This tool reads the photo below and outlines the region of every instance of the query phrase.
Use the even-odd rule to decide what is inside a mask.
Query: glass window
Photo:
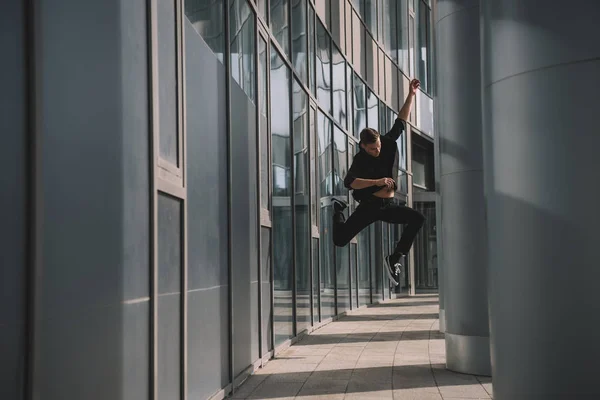
[[[319,110],[318,115],[317,138],[319,165],[320,197],[319,201],[320,209],[320,265],[321,285],[320,289],[321,301],[321,313],[322,319],[327,319],[335,315],[335,299],[334,295],[335,281],[333,258],[334,251],[333,240],[331,235],[332,227],[332,206],[327,204],[332,192],[332,150],[331,146],[332,140],[332,122]]]
[[[382,25],[382,41],[385,51],[393,58],[395,62],[398,62],[398,19],[398,13],[397,9],[399,5],[398,0],[380,0],[380,10]]]
[[[431,59],[430,50],[431,49],[430,42],[430,35],[429,31],[430,27],[430,10],[424,1],[419,1],[418,18],[418,41],[417,50],[418,54],[417,63],[418,63],[417,70],[422,89],[426,92],[430,92],[430,57]]]
[[[332,48],[332,56],[333,70],[332,79],[333,111],[332,113],[334,118],[340,125],[345,126],[346,124],[347,111],[346,106],[346,64],[343,57],[335,45]]]
[[[377,10],[377,0],[364,0],[365,8],[364,19],[368,29],[376,40],[378,37]]]
[[[331,11],[331,0],[316,0],[315,5],[316,11],[319,18],[326,27],[329,27],[330,23]]]
[[[289,29],[288,24],[289,4],[289,0],[270,0],[270,8],[271,30],[278,43],[283,49],[286,55],[289,57]]]
[[[353,29],[352,31],[353,19],[352,17],[353,13],[352,8],[348,3],[345,8],[345,31],[344,35],[345,35],[346,46],[345,53],[349,62],[352,62],[353,56]]]
[[[294,79],[293,92],[293,113],[294,191],[295,234],[296,280],[296,314],[297,332],[301,332],[309,327],[311,323],[311,312],[310,301],[311,290],[310,267],[311,259],[310,244],[311,236],[309,182],[308,114],[308,97],[299,83]]]
[[[343,54],[346,50],[346,38],[345,34],[346,30],[345,25],[345,16],[346,18],[345,9],[346,0],[331,0],[331,25],[330,30],[332,34],[332,39],[339,47]]]
[[[260,230],[261,234],[261,267],[262,271],[261,282],[262,291],[261,295],[262,299],[262,327],[263,331],[262,340],[262,346],[263,356],[271,350],[273,349],[273,344],[271,334],[273,326],[272,325],[272,311],[271,307],[272,303],[271,290],[271,276],[272,272],[271,255],[271,230],[262,226]]]
[[[293,261],[292,220],[291,198],[292,194],[291,170],[290,115],[290,72],[276,50],[272,47],[271,54],[271,71],[270,76],[271,88],[271,130],[273,185],[272,216],[274,292],[274,316],[275,346],[282,343],[293,335],[293,319],[290,310],[292,287],[292,265]]]
[[[312,257],[313,279],[313,324],[320,322],[320,316],[319,293],[319,275],[320,271],[319,264],[319,239],[313,238],[312,241]]]
[[[388,126],[388,119],[387,108],[383,102],[379,101],[379,121],[380,131],[382,135],[387,133],[391,126]]]
[[[409,66],[408,37],[409,26],[408,15],[408,0],[398,0],[397,14],[398,28],[397,32],[398,38],[397,37],[398,47],[398,55],[395,61],[397,61],[399,66],[405,73],[410,74],[408,66]]]
[[[348,170],[347,136],[335,125],[334,132],[334,166],[335,170],[334,175],[334,196],[348,196],[348,189],[346,189],[343,182]]]
[[[306,20],[306,0],[292,0],[292,61],[295,69],[304,84],[306,83],[308,78],[307,69],[307,43]]]
[[[270,169],[269,164],[269,156],[267,101],[267,79],[268,75],[267,68],[267,44],[261,36],[259,42],[259,102],[260,150],[260,164],[261,208],[270,209],[269,176]]]
[[[349,256],[349,245],[344,247],[335,247],[336,255],[335,259],[336,267],[337,291],[337,308],[338,314],[342,313],[350,309],[349,276],[350,263]]]
[[[353,133],[353,82],[352,78],[353,74],[351,67],[348,63],[347,65],[346,76],[347,81],[346,82],[346,96],[347,104],[346,102],[347,112],[346,120],[348,125],[346,127],[348,132],[352,135]]]
[[[202,37],[207,44],[217,56],[222,63],[225,46],[224,33],[224,10],[223,6],[224,2],[220,0],[185,0],[185,14],[195,29]]]
[[[258,6],[258,10],[260,14],[260,15],[266,22],[267,18],[267,0],[257,0]],[[190,0],[185,0],[188,1]]]
[[[366,37],[366,76],[367,84],[372,88],[376,89],[378,84],[378,46],[368,34]]]
[[[369,229],[365,229],[359,233],[357,238],[358,244],[358,267],[359,305],[362,306],[370,303],[370,288],[371,284],[370,273],[370,252]]]
[[[326,113],[331,113],[331,41],[329,35],[322,24],[323,23],[317,22],[317,56],[316,65],[317,95],[317,99],[319,104]]]
[[[352,26],[353,30],[353,36],[352,41],[353,45],[352,60],[355,70],[359,74],[363,74],[365,70],[365,58],[365,34],[364,27],[359,19],[357,14],[354,11],[353,16]]]
[[[366,111],[366,102],[365,85],[361,79],[356,75],[354,75],[354,136],[359,138],[361,131],[367,126]]]
[[[230,14],[231,63],[231,73],[233,77],[250,99],[254,101],[255,97],[255,77],[254,68],[255,62],[254,58],[255,50],[255,18],[246,0],[236,0],[231,3]]]
[[[317,157],[317,144],[318,138],[316,134],[316,113],[315,109],[311,107],[309,117],[310,147],[310,154],[311,160],[310,164],[311,172],[311,185],[312,225],[317,226],[319,225],[318,220],[320,210],[318,205],[320,201],[319,189],[320,187],[317,176],[317,172],[319,169],[319,157]]]
[[[368,127],[378,131],[380,130],[379,121],[379,114],[378,99],[372,91],[368,90],[367,93],[367,121]]]
[[[308,43],[309,65],[309,85],[313,95],[317,96],[316,95],[315,62],[316,64],[315,43],[315,13],[311,5],[309,8],[308,33]]]

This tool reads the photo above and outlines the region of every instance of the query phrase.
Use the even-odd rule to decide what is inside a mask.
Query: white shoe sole
[[[389,262],[387,257],[385,257],[384,260],[384,268],[387,273],[389,280],[395,285],[393,286],[398,286],[399,284],[394,278],[390,271],[391,268],[390,267]]]

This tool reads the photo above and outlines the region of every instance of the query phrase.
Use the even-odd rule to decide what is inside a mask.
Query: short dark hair
[[[380,136],[380,134],[375,130],[371,128],[364,128],[360,133],[360,142],[366,145],[376,143]]]

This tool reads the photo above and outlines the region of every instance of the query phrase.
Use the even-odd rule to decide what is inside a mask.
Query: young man
[[[391,130],[385,136],[380,136],[378,132],[370,128],[363,129],[360,134],[360,152],[356,154],[344,181],[346,187],[353,190],[353,196],[360,204],[346,222],[343,211],[348,205],[339,199],[333,199],[334,208],[333,225],[333,239],[336,246],[342,247],[348,244],[352,238],[372,223],[378,221],[406,225],[393,253],[384,258],[384,267],[391,282],[397,287],[402,266],[401,260],[408,253],[417,234],[424,222],[424,216],[417,211],[405,206],[401,206],[393,203],[394,193],[397,188],[398,156],[396,141],[405,129],[405,124],[409,117],[413,99],[420,85],[419,81],[415,79],[410,82],[410,90],[405,102]]]

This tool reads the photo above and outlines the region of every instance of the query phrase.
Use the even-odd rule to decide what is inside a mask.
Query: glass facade
[[[73,279],[44,282],[43,293],[57,303],[42,304],[45,310],[90,312],[99,329],[76,329],[101,350],[110,347],[118,353],[97,350],[81,390],[100,389],[100,379],[115,378],[105,387],[130,390],[118,384],[136,379],[139,392],[82,398],[148,398],[148,392],[158,398],[207,398],[224,393],[264,357],[269,359],[295,337],[344,312],[383,299],[388,285],[382,269],[382,254],[391,249],[400,232],[380,222],[359,233],[346,247],[334,247],[332,235],[333,196],[347,200],[351,212],[359,206],[342,182],[360,146],[357,139],[361,130],[368,126],[384,133],[391,127],[407,87],[411,64],[430,91],[431,52],[429,3],[416,0],[410,12],[406,0],[167,0],[147,2],[147,7],[138,8],[128,2],[117,8],[102,3],[78,8],[77,16],[99,11],[104,23],[80,37],[67,31],[73,13],[40,12],[50,48],[60,48],[53,42],[58,36],[70,46],[109,58],[100,73],[93,101],[114,105],[99,113],[91,111],[87,125],[104,133],[102,146],[68,142],[84,152],[85,171],[95,179],[77,179],[81,184],[100,183],[106,197],[98,221],[93,207],[70,207],[71,219],[63,206],[51,209],[72,231],[51,237],[68,251],[44,252],[44,264],[51,272],[80,271]],[[407,152],[406,134],[398,139],[400,182],[397,201],[409,201],[415,188],[408,188],[407,169],[414,169],[415,187],[431,188],[428,170],[419,151]],[[71,74],[69,91],[63,93],[64,84],[53,82],[56,60],[41,66],[48,97],[61,99],[44,105],[52,116],[66,95],[76,94],[67,102],[80,116],[85,104],[78,96],[84,74]],[[58,369],[74,372],[79,383],[82,368],[73,368],[77,357],[60,335],[41,335],[40,348],[67,352]],[[66,150],[59,140],[45,144],[42,161],[62,162],[51,153]],[[72,263],[105,242],[111,242],[86,264],[85,274]],[[44,192],[54,204],[64,204],[63,184]],[[81,45],[84,37],[95,38],[109,34],[99,50]],[[80,190],[81,204],[93,204],[94,190]],[[420,270],[419,285],[431,285],[430,269]],[[52,187],[54,174],[41,174],[40,188]],[[115,169],[92,164],[94,157],[114,162]],[[123,367],[124,375],[104,373],[105,366]],[[57,320],[48,317],[43,323],[60,332]],[[84,56],[77,65],[85,69],[95,58]],[[93,237],[83,238],[80,231],[94,225]],[[29,45],[37,36],[28,36],[21,49],[38,49]],[[408,128],[418,130],[425,111]],[[20,15],[28,21],[33,9],[26,7]],[[74,290],[88,287],[93,277],[93,292]],[[56,373],[60,388],[70,388]],[[416,51],[408,53],[410,37]],[[99,318],[98,303],[107,314]],[[24,22],[20,34],[31,28]],[[29,62],[31,53],[19,58]]]

